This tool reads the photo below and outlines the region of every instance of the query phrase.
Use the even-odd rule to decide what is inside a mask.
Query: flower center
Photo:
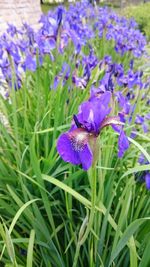
[[[85,129],[79,128],[75,130],[70,133],[69,132],[69,136],[71,143],[71,144],[74,150],[78,152],[82,151],[85,145],[88,141],[88,137],[89,133],[84,130]]]

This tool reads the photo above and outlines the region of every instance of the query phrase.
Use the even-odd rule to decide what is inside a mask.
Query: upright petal
[[[79,113],[77,116],[79,121],[84,127],[88,131],[97,134],[99,133],[100,127],[102,122],[105,118],[110,112],[110,109],[108,105],[110,101],[111,93],[109,92],[105,92],[107,93],[103,93],[100,97],[93,97],[88,101],[84,102],[79,108]]]

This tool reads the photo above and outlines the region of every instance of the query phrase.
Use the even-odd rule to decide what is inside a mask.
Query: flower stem
[[[83,245],[87,238],[92,228],[93,224],[95,211],[96,197],[96,170],[95,166],[93,166],[91,172],[92,175],[90,175],[92,179],[91,182],[91,210],[88,222],[87,223],[87,218],[86,216],[85,221],[81,227],[81,228],[83,228],[87,225],[86,229],[83,235],[80,235],[79,233],[79,241],[78,239],[75,255],[74,260],[73,267],[76,267],[77,265],[78,258],[80,250],[80,247]],[[82,229],[81,233],[84,230]]]
[[[87,223],[87,227],[84,234],[80,240],[79,241],[81,246],[84,242],[85,242],[92,228],[93,224],[95,211],[96,195],[96,169],[94,165],[92,168],[92,174],[91,189],[92,189],[91,196],[91,210],[88,225]]]

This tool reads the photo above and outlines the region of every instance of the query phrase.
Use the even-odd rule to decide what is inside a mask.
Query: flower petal
[[[120,120],[119,116],[113,116],[105,118],[101,124],[101,128],[100,126],[101,129],[107,126],[112,125],[124,125]]]
[[[110,112],[111,109],[108,107],[109,101],[110,103],[111,93],[109,92],[105,92],[99,97],[93,97],[88,101],[84,102],[79,108],[79,113],[77,116],[78,120],[84,127],[87,131],[97,134],[99,133],[100,127],[102,122],[105,118]]]
[[[73,149],[70,138],[69,137],[69,133],[65,133],[61,135],[58,140],[57,145],[57,150],[60,155],[64,161],[69,162],[76,165],[79,164],[81,164],[81,161],[79,157],[79,153]]]

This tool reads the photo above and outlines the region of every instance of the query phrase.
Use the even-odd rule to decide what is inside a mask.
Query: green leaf
[[[143,154],[150,164],[150,156],[146,150],[137,142],[131,138],[129,137],[128,136],[128,140],[132,143],[137,147],[138,147],[138,148]]]
[[[13,219],[9,229],[9,233],[11,233],[17,221],[23,212],[28,206],[37,201],[41,201],[41,199],[34,199],[32,200],[31,200],[24,204],[17,212],[14,218]]]
[[[5,242],[7,249],[7,251],[9,255],[10,259],[14,266],[16,266],[15,252],[12,240],[11,239],[10,234],[6,226],[7,225],[4,225],[5,233]]]
[[[135,167],[130,169],[126,172],[125,172],[121,178],[123,178],[131,174],[139,172],[144,171],[150,170],[150,164],[145,165],[139,166],[139,165]]]
[[[58,180],[53,177],[46,175],[42,174],[43,179],[51,183],[60,188],[66,192],[70,194],[88,208],[91,208],[91,202],[80,194],[73,189],[68,186],[64,183]],[[99,206],[95,206],[95,209],[100,212],[101,212],[105,215],[107,211],[107,210],[104,205],[103,205],[100,201]],[[108,218],[108,220],[112,227],[116,230],[117,228],[117,226],[111,215],[109,213]]]
[[[150,265],[150,238],[149,240],[144,251],[144,252],[143,256],[139,265],[139,267],[149,267]]]

